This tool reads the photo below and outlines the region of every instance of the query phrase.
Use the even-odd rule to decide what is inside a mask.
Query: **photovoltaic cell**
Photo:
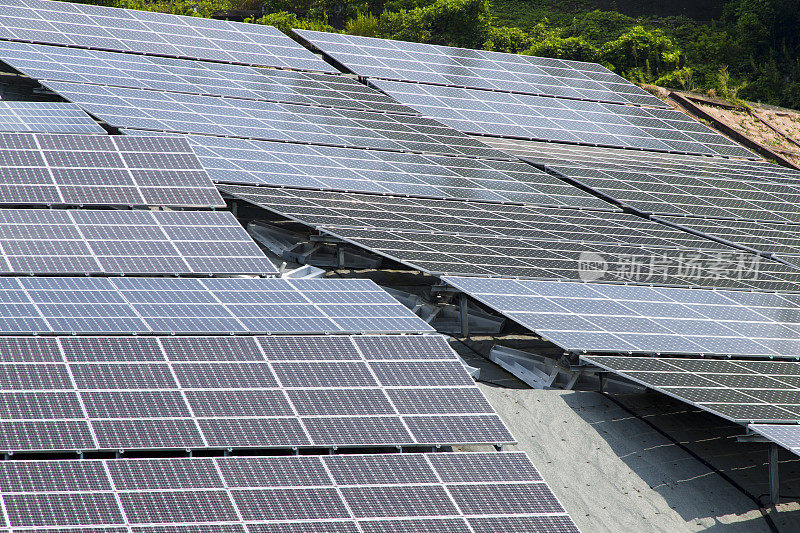
[[[191,279],[187,278],[69,278],[30,277],[26,278],[0,278],[0,301],[5,305],[0,332],[12,334],[47,333],[66,334],[76,333],[111,334],[186,333],[205,334],[254,333],[391,332],[430,332],[431,328],[371,282],[364,280],[317,280],[316,290],[309,290],[303,280],[244,278]],[[338,305],[328,303],[328,291],[349,291],[358,298],[361,311],[370,313],[367,319],[342,313]]]
[[[400,104],[378,91],[347,77],[337,75],[262,68],[178,59],[13,42],[0,42],[0,59],[13,68],[34,79],[65,81],[80,83],[227,97],[396,113],[417,114],[414,110]]]
[[[755,154],[692,118],[675,110],[648,108],[597,102],[587,102],[546,97],[382,80],[370,80],[371,84],[400,102],[459,131],[479,135],[597,146],[603,146],[651,151],[735,157],[758,159]]]
[[[157,137],[137,138],[120,136],[39,134],[35,133],[0,133],[0,204],[90,206],[151,206],[222,207],[224,203],[186,141],[178,137]]]
[[[75,104],[63,102],[0,101],[0,132],[39,132],[93,134],[105,134],[105,130]]]
[[[0,272],[18,274],[87,274],[94,273],[117,274],[266,274],[278,272],[230,213],[205,211],[120,211],[0,209]]]
[[[326,190],[364,192],[388,195],[468,199],[495,202],[511,202],[544,205],[563,205],[601,209],[614,209],[611,205],[526,164],[518,162],[331,147],[194,135],[186,137],[212,180],[222,183],[259,184]]]
[[[482,139],[491,145],[535,165],[549,169],[582,186],[590,188],[620,204],[643,213],[651,214],[786,223],[800,223],[800,172],[763,162],[628,151],[593,147],[570,146],[502,139]]]
[[[223,192],[411,267],[435,275],[510,276],[524,278],[561,279],[581,279],[588,274],[607,281],[669,285],[794,290],[800,275],[791,267],[628,214],[456,201],[391,197],[372,195],[229,185],[220,185]]]
[[[800,303],[797,294],[621,285],[608,284],[455,277],[442,277],[443,281],[464,292],[486,305],[568,351],[591,353],[611,352],[740,355],[795,358],[800,348],[800,312],[796,309]],[[687,383],[687,387],[697,386],[695,382]]]
[[[493,158],[508,160],[509,156],[432,119],[414,115],[406,115],[220,97],[127,88],[109,87],[46,80],[43,84],[93,115],[116,127],[157,132],[191,133],[209,135],[396,151]]]
[[[361,76],[436,85],[460,87],[594,101],[666,107],[662,101],[599,64],[468,49],[307,30],[292,30],[306,41],[351,71]]]
[[[336,72],[332,67],[273,27],[269,26],[159,13],[44,0],[5,0],[0,5],[3,29],[0,38],[6,40],[152,55],[313,71]]]
[[[366,336],[360,337],[339,336],[275,337],[46,337],[33,346],[29,338],[0,337],[10,356],[3,354],[0,369],[0,450],[17,451],[219,448],[281,448],[298,447],[490,444],[513,442],[511,435],[482,395],[442,336]],[[298,359],[285,360],[282,348],[293,343],[316,347]],[[361,346],[382,345],[382,360],[364,353]],[[22,363],[13,354],[26,349],[32,354]],[[341,354],[338,360],[325,360],[328,350]],[[424,379],[411,380],[414,372],[420,372]],[[408,357],[407,350],[417,347],[416,353]],[[444,393],[448,401],[436,401]],[[402,396],[402,406],[394,400]]]
[[[582,356],[584,361],[708,411],[738,423],[797,423],[800,419],[800,383],[796,362],[731,360],[710,360],[599,356]],[[687,377],[692,379],[692,386],[685,385]]]
[[[470,531],[473,524],[487,531],[507,531],[505,525],[514,521],[537,524],[538,530],[577,533],[578,529],[523,453],[457,454],[459,462],[491,463],[502,469],[523,463],[532,475],[517,482],[518,475],[507,479],[493,479],[476,470],[461,482],[438,481],[437,476],[446,476],[448,469],[430,461],[430,455],[405,454],[391,461],[373,461],[377,456],[255,457],[93,460],[6,462],[0,470],[0,493],[11,527],[74,528],[96,525],[106,531],[127,530],[126,525],[135,526],[134,531],[163,531],[151,524],[183,524],[181,531],[200,533],[243,533],[245,524],[250,531],[261,533],[278,532],[431,531]],[[362,480],[340,478],[332,471],[341,469],[362,471]],[[467,492],[479,493],[480,508],[462,496]],[[273,474],[284,469],[295,473],[291,478],[281,479]],[[418,481],[415,476],[422,468],[432,476]],[[515,506],[495,494],[506,496],[513,493]],[[428,496],[422,499],[389,498],[393,496]],[[391,505],[371,506],[367,503],[380,501]],[[388,468],[397,476],[383,477]]]

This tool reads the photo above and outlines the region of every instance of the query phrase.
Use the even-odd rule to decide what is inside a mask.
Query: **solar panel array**
[[[666,107],[665,103],[599,64],[468,49],[307,30],[294,30],[300,37],[354,73],[366,77],[440,85],[594,101]]]
[[[104,130],[90,117],[76,105],[71,103],[49,102],[0,101],[0,132],[42,132],[63,133],[106,134]]]
[[[312,106],[126,88],[108,87],[46,80],[43,84],[113,126],[125,128],[259,139],[400,151],[438,153],[448,155],[509,159],[509,157],[434,120],[424,117]]]
[[[147,274],[151,275],[168,274],[272,274],[278,271],[229,212],[195,211],[157,211],[4,209],[0,213],[0,274]]]
[[[443,338],[438,336],[357,336],[181,337],[122,337],[0,338],[2,348],[0,400],[0,448],[1,452],[91,450],[290,448],[307,447],[428,446],[462,443],[501,444],[515,441]]]
[[[302,280],[243,278],[192,279],[188,278],[93,278],[14,277],[0,279],[0,301],[4,306],[0,324],[0,334],[73,333],[102,334],[146,334],[313,333],[359,333],[364,331],[410,333],[429,332],[433,329],[369,280]]]
[[[441,279],[567,351],[576,352],[667,353],[737,355],[796,358],[800,350],[800,296],[792,293],[781,293],[653,287],[609,284],[456,277],[447,276]]]
[[[526,164],[519,162],[441,156],[259,141],[194,135],[186,137],[210,177],[218,183],[260,184],[300,188],[362,192],[384,195],[453,198],[494,202],[513,202],[542,205],[567,206],[612,210],[613,206]]]
[[[652,214],[800,223],[800,172],[767,163],[716,158],[684,156],[495,139],[486,139],[486,143],[533,164],[544,167],[612,199],[625,206],[643,213]]]
[[[788,266],[628,214],[471,202],[388,197],[350,193],[228,185],[219,185],[222,192],[333,235],[416,269],[436,275],[507,276],[552,279],[581,279],[583,264],[589,256],[605,261],[604,279],[621,282],[671,285],[792,290],[800,279],[800,273]]]
[[[583,356],[582,360],[695,406],[738,423],[761,422],[778,422],[795,423],[800,422],[800,365],[794,362],[693,359],[596,356]]]
[[[7,133],[0,135],[0,204],[49,205],[94,205],[212,207],[225,206],[221,198],[186,141],[178,137],[140,138],[117,136]]]
[[[387,96],[350,78],[336,75],[250,67],[246,66],[88,50],[24,43],[0,41],[0,60],[33,79],[67,81],[78,83],[125,87],[194,94],[223,96],[246,99],[400,113],[417,114],[414,110],[399,104]]]
[[[499,453],[491,454],[424,454],[359,455],[320,457],[248,457],[6,462],[0,465],[0,496],[11,528],[63,528],[89,526],[111,532],[168,530],[161,524],[183,524],[169,530],[242,533],[246,530],[261,533],[318,532],[355,533],[444,531],[455,533],[509,533],[525,531],[579,532],[558,501],[524,453]],[[39,493],[38,486],[49,485],[49,493]]]
[[[223,62],[326,72],[337,72],[332,67],[282,33],[270,26],[174,15],[147,11],[140,11],[43,0],[3,0],[0,5],[3,21],[0,39],[4,40],[51,44],[73,47]]]
[[[596,102],[587,102],[555,98],[382,80],[370,80],[370,84],[402,103],[457,130],[471,134],[643,150],[758,159],[755,154],[685,114],[671,109],[647,108]]]

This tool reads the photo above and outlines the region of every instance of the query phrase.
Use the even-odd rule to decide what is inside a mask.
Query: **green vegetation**
[[[273,25],[284,31],[294,27],[534,55],[599,62],[632,81],[697,91],[709,91],[740,104],[745,99],[800,109],[800,0],[674,0],[670,2],[619,0],[491,0],[426,0],[98,0],[98,3],[206,17],[222,13],[255,12],[247,21]]]

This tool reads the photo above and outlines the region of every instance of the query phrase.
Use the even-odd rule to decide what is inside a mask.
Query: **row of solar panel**
[[[267,278],[220,278],[210,279],[170,278],[76,278],[21,277],[17,278],[0,278],[0,303],[3,307],[0,332],[16,334],[45,333],[144,334],[165,333],[227,334],[234,333],[285,333],[368,332],[383,333],[429,332],[433,329],[369,280],[348,279],[294,280]]]
[[[356,74],[366,77],[440,85],[595,101],[667,107],[662,101],[599,64],[468,49],[307,30],[293,30],[304,40]]]
[[[310,105],[397,113],[416,114],[414,110],[397,103],[389,97],[350,78],[335,75],[260,68],[167,58],[88,50],[25,43],[0,41],[0,57],[6,64],[32,78],[42,80],[53,80],[194,94],[212,95]]]
[[[451,274],[559,279],[602,279],[619,282],[669,285],[793,290],[800,279],[800,273],[788,266],[656,223],[625,214],[416,199],[342,193],[221,185],[220,189],[230,195],[320,230],[416,269],[436,275]]]
[[[186,137],[211,179],[219,183],[259,184],[313,189],[364,192],[385,195],[464,199],[491,202],[504,202],[614,210],[614,206],[529,165],[519,162],[431,155],[259,141],[252,140],[193,135]],[[134,130],[125,130],[126,134],[142,134]]]
[[[78,210],[2,209],[0,213],[0,273],[27,274],[167,274],[171,275],[186,274],[272,274],[278,271],[229,212],[194,211],[100,211]]]
[[[46,80],[42,84],[113,126],[124,128],[224,136],[398,151],[506,159],[510,157],[435,120],[418,116],[381,113],[375,112],[196,95],[148,90],[80,84]]]
[[[690,359],[595,356],[584,356],[583,360],[631,380],[738,423],[759,422],[787,422],[794,423],[800,421],[800,365],[796,362]]]
[[[120,136],[7,133],[0,136],[0,204],[45,205],[95,205],[213,207],[223,207],[224,203],[187,142],[180,137],[130,137]]]
[[[629,285],[456,277],[442,277],[444,281],[564,349],[572,352],[675,353],[736,355],[796,358],[800,350],[800,295],[792,293],[781,293],[651,287]]]
[[[0,6],[3,22],[0,39],[152,55],[198,59],[213,61],[325,72],[338,72],[328,64],[271,26],[240,23],[196,17],[178,16],[149,11],[140,11],[43,0],[3,0]]]
[[[37,102],[15,101],[0,101],[0,132],[45,132],[91,134],[106,134],[104,130],[75,104],[64,102]]]
[[[486,142],[497,148],[538,166],[542,166],[642,213],[653,214],[800,223],[800,172],[766,163],[703,157],[695,157],[538,143],[502,139],[493,139]]]
[[[19,451],[220,448],[284,448],[288,447],[434,445],[464,443],[500,443],[514,441],[442,336],[355,336],[187,337],[147,338],[128,337],[0,338],[0,450]]]
[[[244,533],[245,523],[251,533],[305,532],[352,533],[443,531],[455,533],[508,533],[526,531],[552,531],[577,533],[577,529],[530,461],[521,453],[472,454],[450,453],[435,454],[349,455],[325,457],[254,457],[8,462],[0,468],[2,499],[11,528],[36,527],[100,526],[109,533],[161,531],[155,524],[184,524],[170,528],[174,531],[204,531],[208,533]],[[40,486],[49,486],[50,493],[39,493]]]
[[[572,101],[563,99],[447,87],[383,80],[370,80],[371,84],[400,102],[459,131],[472,134],[566,143],[616,147],[643,150],[758,159],[755,154],[683,113],[670,109],[641,108],[616,104]]]

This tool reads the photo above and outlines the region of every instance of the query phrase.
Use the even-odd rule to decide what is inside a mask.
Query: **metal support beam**
[[[459,297],[461,332],[462,337],[467,338],[469,335],[469,324],[468,301],[468,296],[464,293],[460,293]]]
[[[768,455],[769,481],[770,499],[772,504],[776,506],[779,502],[780,479],[779,481],[779,465],[778,456],[779,446],[773,442],[768,445]]]

